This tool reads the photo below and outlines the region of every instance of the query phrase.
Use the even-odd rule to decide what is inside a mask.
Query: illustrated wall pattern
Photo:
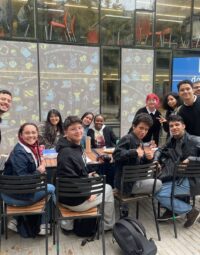
[[[152,93],[153,87],[153,66],[154,60],[153,62],[154,57],[153,50],[131,49],[122,49],[121,86],[121,135],[126,135],[130,127],[135,114],[138,109],[145,106],[145,98],[148,93]]]
[[[9,152],[16,142],[17,138],[17,132],[21,124],[27,121],[34,122],[38,122],[39,120],[38,88],[38,75],[37,52],[37,44],[34,43],[22,42],[0,41],[0,89],[6,89],[10,91],[13,95],[13,103],[10,111],[3,115],[3,120],[1,124],[2,136],[2,143],[0,147],[0,154]]]
[[[40,52],[40,86],[41,108],[41,114],[42,120],[46,119],[46,116],[49,109],[54,108],[60,111],[63,117],[64,118],[71,114],[80,116],[87,111],[91,111],[95,113],[99,113],[99,92],[100,88],[99,75],[99,48],[95,47],[84,47],[67,45],[40,44],[39,50]]]

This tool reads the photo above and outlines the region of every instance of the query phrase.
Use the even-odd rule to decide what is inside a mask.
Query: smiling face
[[[92,123],[93,119],[93,115],[91,114],[86,115],[82,120],[82,123],[84,126],[88,126]]]
[[[200,82],[197,82],[193,84],[193,90],[195,95],[199,96],[200,94]]]
[[[59,116],[55,114],[51,114],[49,119],[51,124],[54,126],[57,126],[60,120]]]
[[[146,123],[142,122],[140,122],[137,126],[133,126],[133,132],[136,136],[138,139],[142,140],[146,135],[148,133],[149,127]]]
[[[94,125],[96,130],[101,130],[102,127],[104,123],[104,119],[103,116],[100,115],[96,117],[94,121]]]
[[[75,124],[71,124],[65,131],[64,130],[66,138],[73,143],[78,144],[80,144],[80,142],[83,136],[83,128],[82,124],[78,123],[73,123]]]
[[[148,99],[146,103],[146,106],[152,111],[154,111],[156,109],[157,105],[157,101],[156,100],[152,98],[153,99]]]
[[[29,125],[29,124],[25,126],[22,131],[20,135],[20,136],[24,141],[25,142],[30,145],[33,145],[38,139],[38,132],[37,128],[33,125]]]
[[[0,114],[7,112],[10,108],[11,107],[12,99],[11,95],[7,94],[0,93]]]
[[[179,95],[185,103],[186,100],[186,102],[192,100],[193,100],[194,96],[193,90],[190,84],[186,83],[183,84],[182,83],[179,89]]]
[[[185,130],[185,126],[182,122],[178,121],[170,121],[169,123],[169,127],[171,135],[175,138],[181,138],[184,134]]]
[[[170,107],[174,109],[176,107],[177,103],[176,97],[175,99],[172,95],[169,95],[167,99],[167,102],[169,106]]]

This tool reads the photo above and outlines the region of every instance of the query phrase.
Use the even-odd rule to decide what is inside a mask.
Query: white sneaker
[[[9,229],[15,232],[18,232],[17,227],[17,220],[13,218],[11,219],[10,220],[7,225],[8,229]]]
[[[67,231],[73,230],[74,220],[62,220],[61,223],[61,228]]]
[[[41,224],[40,227],[40,233],[39,231],[38,235],[46,235],[46,231],[45,228],[46,230],[46,225],[45,224]],[[48,227],[47,234],[50,234],[50,224],[48,224],[47,227]]]

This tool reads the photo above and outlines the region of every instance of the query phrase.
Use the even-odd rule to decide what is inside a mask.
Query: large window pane
[[[198,0],[194,0],[194,8],[193,13],[195,14],[199,14],[200,12],[200,1]]]
[[[114,122],[119,122],[120,116],[120,51],[119,49],[115,49],[103,48],[102,51],[102,79],[101,100],[101,111],[104,116],[105,116],[106,120],[113,123]]]
[[[10,29],[9,18],[8,12],[9,6],[9,4],[8,0],[1,0],[0,3],[0,39],[1,37],[5,37],[9,36]]]
[[[115,1],[106,1],[106,0],[101,2],[101,22],[100,20],[101,28],[101,40],[102,44],[107,45],[132,45],[133,43],[133,32],[134,34],[133,27],[134,21],[133,17],[135,8],[135,0],[123,1],[113,0]]]
[[[145,45],[152,46],[153,42],[153,32],[152,34],[153,28],[153,13],[151,12],[146,12],[140,11],[142,12],[136,12],[136,41],[136,45]]]
[[[12,36],[15,37],[25,38],[27,39],[32,38],[36,38],[36,15],[35,4],[35,0],[31,0],[23,1],[13,0],[12,2],[11,0],[12,16]]]
[[[194,17],[193,15],[192,29],[193,27],[192,32],[192,47],[195,48],[200,48],[200,15],[195,15]]]
[[[136,0],[136,9],[140,9],[153,10],[154,8],[154,2],[156,1],[152,0],[145,0],[147,1],[141,0]]]
[[[156,13],[156,38],[160,37],[160,43],[156,46],[163,47],[171,47],[175,48],[178,47],[185,48],[189,47],[190,31],[190,22],[191,4],[191,0],[170,0],[166,2],[165,0],[157,0]]]
[[[97,0],[89,1],[91,0],[71,1],[47,2],[47,7],[43,11],[47,12],[46,19],[50,27],[50,31],[49,40],[58,41],[62,41],[72,43],[99,43],[99,26],[98,22],[99,18],[99,1]],[[42,18],[40,18],[40,21],[43,22]]]

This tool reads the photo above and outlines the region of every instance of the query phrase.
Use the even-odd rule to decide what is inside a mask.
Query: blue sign
[[[173,68],[172,87],[172,91],[177,92],[177,84],[182,80],[191,80],[192,82],[199,81],[200,81],[200,58],[198,57],[183,57],[181,58],[174,58],[173,61]]]

